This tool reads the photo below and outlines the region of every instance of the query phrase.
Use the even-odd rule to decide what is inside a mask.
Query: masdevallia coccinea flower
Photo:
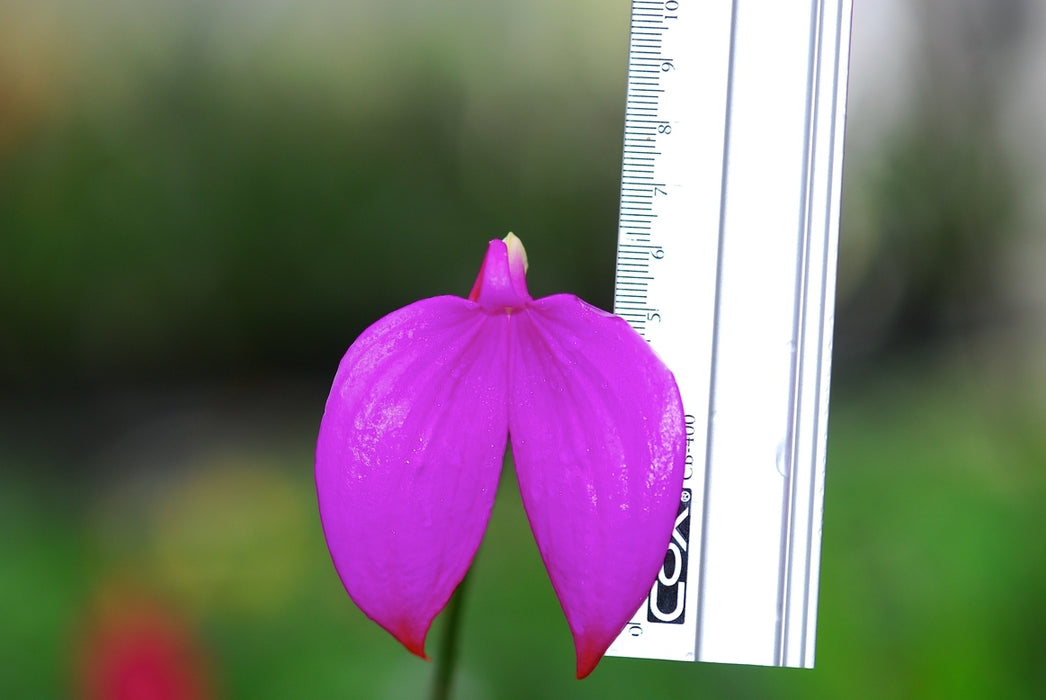
[[[575,640],[578,679],[588,675],[644,600],[664,560],[681,494],[685,454],[684,414],[675,378],[642,338],[625,321],[566,293],[533,300],[525,287],[526,255],[519,238],[491,241],[469,298],[442,296],[422,300],[387,315],[365,330],[347,351],[338,368],[320,426],[315,472],[321,521],[332,559],[346,590],[360,609],[416,654],[425,658],[424,641],[431,624],[464,576],[477,551],[492,509],[506,446],[510,439],[522,499],[538,548]]]

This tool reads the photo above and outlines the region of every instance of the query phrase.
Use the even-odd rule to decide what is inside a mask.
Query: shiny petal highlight
[[[578,679],[588,675],[645,598],[662,565],[677,512],[685,461],[685,424],[680,396],[673,376],[644,341],[625,321],[569,295],[556,295],[531,302],[523,312],[513,314],[509,390],[509,431],[523,502],[542,557],[575,639]]]
[[[332,559],[345,588],[358,607],[416,654],[425,657],[424,643],[429,627],[465,574],[479,546],[491,512],[507,439],[508,314],[486,314],[473,301],[446,296],[420,301],[388,315],[367,329],[351,346],[339,366],[319,429],[315,473],[321,520]]]

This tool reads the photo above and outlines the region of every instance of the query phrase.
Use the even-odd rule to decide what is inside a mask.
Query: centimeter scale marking
[[[734,0],[632,0],[614,310],[648,340],[676,375],[687,415],[687,465],[676,528],[662,569],[648,599],[607,653],[619,656],[811,667],[813,661],[839,198],[851,0],[774,3]]]

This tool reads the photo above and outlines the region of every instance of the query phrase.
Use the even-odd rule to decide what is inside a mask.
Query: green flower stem
[[[435,660],[435,675],[431,695],[432,700],[449,700],[450,696],[454,669],[457,658],[458,639],[464,598],[470,574],[467,573],[452,596],[445,611],[446,621],[443,628],[439,654]]]

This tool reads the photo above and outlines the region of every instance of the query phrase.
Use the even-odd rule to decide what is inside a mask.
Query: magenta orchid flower
[[[576,648],[578,679],[587,676],[644,600],[664,560],[681,493],[685,453],[684,417],[676,380],[643,339],[625,321],[566,293],[533,300],[526,289],[526,253],[517,236],[491,241],[470,297],[441,296],[418,301],[375,322],[350,346],[337,371],[319,431],[315,471],[321,522],[334,565],[349,595],[362,611],[423,659],[425,639],[432,622],[462,580],[477,551],[492,510],[506,445],[510,438],[523,503],[543,561],[568,622]]]

